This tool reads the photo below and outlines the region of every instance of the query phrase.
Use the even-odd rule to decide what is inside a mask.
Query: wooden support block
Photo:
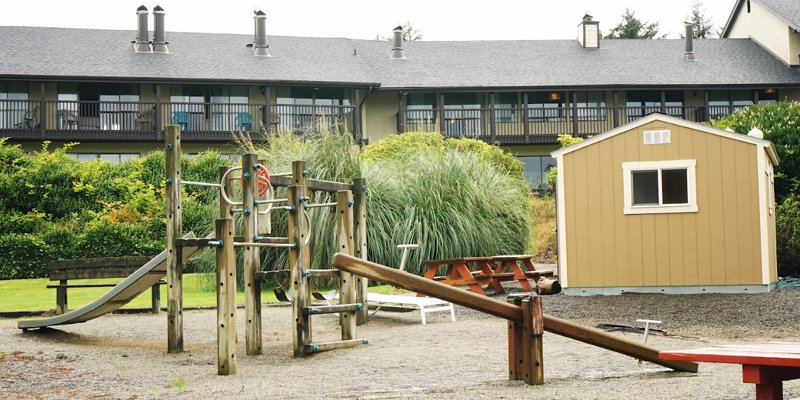
[[[337,191],[336,201],[337,205],[336,210],[337,232],[337,252],[354,255],[353,207],[352,194],[349,190]],[[351,304],[356,303],[356,293],[355,276],[348,272],[340,271],[340,285],[341,291],[340,300],[340,304]],[[356,321],[356,309],[352,312],[340,313],[341,336],[343,341],[355,339]]]
[[[182,172],[180,163],[181,149],[181,143],[180,138],[181,130],[179,125],[167,125],[166,130],[166,144],[165,148],[166,170],[165,198],[167,246],[167,261],[166,265],[168,289],[168,353],[178,353],[184,350],[183,337],[183,327],[182,276],[182,266],[181,247],[176,245],[176,240],[182,236],[182,224],[181,191]]]
[[[364,344],[368,344],[368,341],[365,339],[353,339],[349,340],[346,340],[334,342],[318,343],[308,344],[304,349],[307,354],[311,354],[325,351],[349,348]]]
[[[218,375],[234,375],[236,371],[235,356],[237,337],[235,313],[236,309],[236,266],[235,249],[233,243],[233,234],[234,226],[232,218],[216,219],[216,238],[223,241],[223,246],[217,248],[216,253],[217,319]]]
[[[526,373],[525,355],[523,341],[528,339],[523,335],[523,325],[520,321],[508,320],[508,356],[509,380],[523,380]],[[521,302],[521,297],[507,297],[508,303],[520,306]]]
[[[160,284],[154,284],[151,289],[151,313],[160,313]]]
[[[544,383],[543,359],[543,346],[542,339],[544,328],[542,313],[542,308],[541,297],[535,295],[524,299],[521,304],[523,315],[523,319],[524,331],[527,336],[525,344],[525,352],[527,356],[525,361],[528,366],[525,377],[525,382],[530,385],[540,385]]]
[[[257,355],[262,354],[261,298],[260,287],[260,282],[256,280],[255,273],[260,269],[259,246],[244,246],[243,253],[244,272],[246,353],[248,355]],[[253,242],[257,232],[257,208],[254,204],[258,189],[258,181],[257,177],[258,171],[255,167],[258,162],[257,153],[247,153],[242,156],[242,170],[243,182],[242,187],[244,212],[242,217],[243,235],[247,242]]]

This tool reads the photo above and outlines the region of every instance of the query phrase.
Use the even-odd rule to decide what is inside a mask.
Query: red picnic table
[[[478,294],[485,295],[482,285],[489,285],[497,294],[506,292],[500,283],[503,281],[515,280],[519,282],[522,289],[526,291],[533,291],[528,279],[538,282],[541,275],[552,275],[554,271],[537,271],[532,261],[532,255],[503,255],[491,257],[468,257],[425,261],[424,263],[427,267],[424,277],[446,284],[454,286],[468,286],[470,291]],[[445,275],[440,276],[436,275],[441,266],[445,268]],[[417,294],[421,297],[425,295]]]
[[[666,360],[692,361],[737,364],[742,364],[743,383],[751,383],[756,385],[756,400],[783,400],[782,384],[783,380],[791,380],[800,378],[800,342],[770,342],[757,344],[742,344],[720,345],[689,350],[671,351],[663,351],[659,353],[659,358]]]

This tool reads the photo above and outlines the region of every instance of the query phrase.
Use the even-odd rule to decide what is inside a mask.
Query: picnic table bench
[[[782,384],[784,380],[800,379],[800,342],[769,342],[767,343],[720,345],[696,349],[675,351],[663,351],[659,353],[659,358],[666,360],[695,361],[735,364],[742,364],[743,383],[751,383],[756,385],[756,400],[778,400],[783,399]]]
[[[501,255],[490,257],[468,257],[425,261],[426,271],[423,277],[454,286],[468,286],[469,290],[478,294],[485,295],[484,284],[492,288],[497,294],[506,292],[500,282],[515,280],[519,282],[523,290],[529,291],[533,290],[528,280],[532,279],[534,283],[539,281],[541,276],[552,276],[555,270],[536,270],[531,255]],[[436,275],[441,268],[445,268],[445,275]],[[420,297],[425,296],[418,293]]]
[[[98,279],[103,278],[126,278],[148,262],[153,257],[141,256],[133,256],[129,257],[117,257],[97,258],[75,259],[55,261],[48,263],[48,278],[52,281],[58,281],[58,284],[47,285],[46,288],[56,288],[56,314],[62,314],[68,312],[68,300],[67,289],[74,288],[85,288],[114,287],[119,283],[69,283],[70,280]],[[165,283],[162,279],[152,286],[151,293],[151,311],[157,314],[160,310],[160,285]]]

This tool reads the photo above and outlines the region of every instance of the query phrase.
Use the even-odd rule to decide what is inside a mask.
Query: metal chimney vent
[[[402,26],[397,26],[393,31],[393,46],[391,56],[392,59],[406,59],[402,46]]]
[[[693,49],[693,25],[689,22],[685,22],[685,51],[684,58],[685,60],[694,61],[696,60]]]
[[[154,20],[154,26],[153,53],[169,53],[168,44],[165,37],[165,14],[164,9],[157,5],[153,10]]]
[[[255,31],[254,35],[253,52],[254,56],[267,57],[273,57],[269,52],[266,33],[266,15],[262,10],[254,11],[254,25]]]
[[[149,53],[153,51],[148,40],[148,9],[143,5],[137,8],[137,36],[134,42],[134,50],[138,53]]]

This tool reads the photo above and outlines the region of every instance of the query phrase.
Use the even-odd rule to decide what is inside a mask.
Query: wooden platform
[[[800,343],[796,342],[767,342],[769,343],[720,345],[709,347],[687,350],[664,351],[660,352],[659,357],[665,360],[692,361],[738,364],[742,364],[743,383],[751,383],[756,385],[756,400],[778,400],[783,399],[782,382],[786,380],[800,379]]]

